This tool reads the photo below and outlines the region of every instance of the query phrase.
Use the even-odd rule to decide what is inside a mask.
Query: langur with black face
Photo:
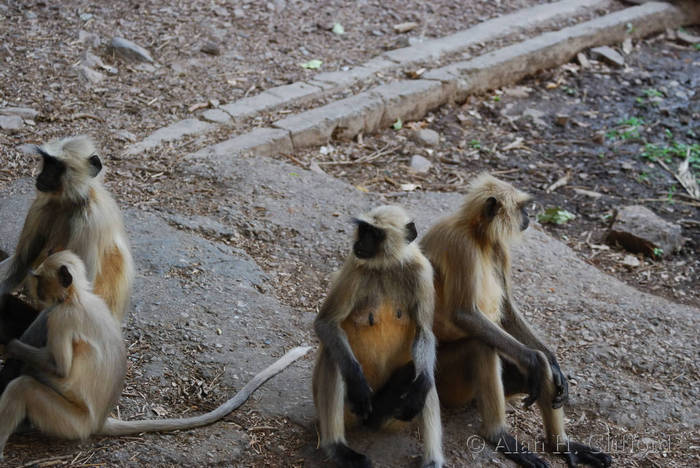
[[[439,404],[434,383],[435,340],[431,330],[434,295],[431,266],[414,242],[416,235],[415,226],[400,207],[383,206],[358,219],[353,252],[347,257],[341,270],[334,275],[333,285],[313,326],[321,343],[313,376],[313,394],[320,426],[321,447],[334,462],[343,467],[370,467],[371,463],[368,457],[349,448],[345,439],[345,423],[351,412],[363,423],[378,428],[391,418],[408,421],[419,415],[424,441],[424,467],[439,467],[443,465],[442,438]],[[346,415],[346,403],[350,410]]]
[[[462,406],[475,399],[482,419],[482,434],[509,458],[522,466],[546,467],[545,461],[529,451],[508,432],[505,419],[505,397],[526,393],[525,406],[536,402],[543,418],[548,446],[571,466],[582,463],[604,468],[612,463],[610,456],[596,449],[570,440],[565,432],[563,406],[568,396],[568,385],[554,354],[536,335],[524,320],[514,303],[512,293],[510,248],[529,224],[525,208],[532,198],[508,184],[488,175],[481,175],[472,183],[462,206],[456,213],[437,223],[420,242],[435,271],[435,313],[433,330],[438,341],[436,383],[441,402],[447,406]]]
[[[73,252],[85,263],[87,279],[94,285],[94,292],[104,299],[117,322],[121,323],[128,308],[134,271],[133,262],[119,209],[114,200],[104,187],[101,180],[102,163],[91,140],[83,136],[53,141],[35,149],[44,161],[36,181],[37,195],[27,214],[15,253],[0,264],[0,345],[14,338],[19,338],[38,315],[42,304],[27,304],[11,293],[20,288],[31,269],[36,267],[51,253],[67,249]],[[18,375],[20,365],[16,361],[7,363],[0,374],[0,394],[8,382]],[[24,335],[23,342],[39,348],[45,345],[46,337],[39,334],[35,336]]]
[[[47,306],[26,332],[38,327],[47,339],[45,346],[36,347],[14,338],[7,345],[8,355],[22,363],[21,375],[10,382],[0,399],[0,460],[9,436],[26,417],[40,431],[62,438],[83,439],[93,434],[108,435],[125,435],[141,433],[191,429],[213,423],[240,406],[261,385],[307,352],[309,347],[293,348],[273,364],[258,374],[232,398],[206,414],[177,419],[124,421],[107,417],[123,389],[126,366],[126,352],[119,323],[112,315],[104,300],[93,292],[82,260],[72,252],[63,250],[48,257],[28,278],[30,292]]]

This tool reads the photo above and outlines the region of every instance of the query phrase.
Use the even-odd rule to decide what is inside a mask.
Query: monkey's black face
[[[529,225],[529,217],[525,208],[523,208],[525,207],[521,208],[521,231],[524,231]]]
[[[43,167],[41,172],[37,178],[36,186],[39,191],[49,193],[58,191],[61,187],[61,181],[66,169],[65,164],[54,157],[40,151],[43,158]]]
[[[385,231],[364,221],[358,220],[357,223],[358,234],[357,239],[353,247],[354,254],[361,259],[370,259],[377,255],[382,244],[386,237]]]

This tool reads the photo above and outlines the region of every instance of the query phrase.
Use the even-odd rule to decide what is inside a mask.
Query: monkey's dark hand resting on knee
[[[432,386],[432,381],[426,373],[421,373],[410,385],[405,393],[400,396],[398,410],[395,414],[396,419],[404,421],[410,421],[423,409],[427,395]]]
[[[372,390],[366,380],[358,364],[357,372],[347,378],[346,383],[348,403],[351,411],[355,414],[362,420],[367,419],[371,413],[372,409]]]
[[[537,401],[541,392],[543,379],[546,375],[546,366],[549,365],[544,356],[541,352],[532,349],[527,358],[527,380],[528,396],[523,401],[524,407],[527,408]]]

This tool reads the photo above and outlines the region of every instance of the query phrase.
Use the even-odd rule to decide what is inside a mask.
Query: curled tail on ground
[[[116,436],[136,434],[146,432],[157,432],[190,429],[211,424],[221,419],[239,407],[262,385],[268,380],[283,370],[295,361],[305,355],[312,348],[308,347],[294,347],[274,363],[256,375],[233,397],[215,409],[205,414],[186,418],[124,421],[108,417],[102,429],[96,434]]]

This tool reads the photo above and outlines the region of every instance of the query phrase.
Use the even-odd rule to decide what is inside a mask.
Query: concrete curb
[[[360,94],[288,117],[272,124],[278,129],[288,132],[292,147],[290,151],[326,144],[333,138],[351,138],[362,132],[367,133],[387,127],[397,119],[408,120],[419,119],[429,111],[451,100],[464,100],[467,95],[510,84],[541,69],[554,67],[566,62],[580,51],[591,47],[622,42],[627,37],[637,38],[692,22],[692,18],[669,3],[653,2],[641,6],[628,8],[612,14],[554,32],[544,34],[517,44],[500,49],[471,60],[460,62],[431,71],[420,80],[404,80],[378,86]],[[270,141],[264,139],[264,134],[258,129],[233,138],[213,147],[242,150],[228,152],[214,151],[219,161],[244,151],[259,155],[283,154],[288,148],[287,144],[279,144],[281,134],[265,129],[270,135]],[[253,135],[262,136],[252,147],[248,143],[256,140]],[[188,157],[201,158],[202,151]]]
[[[412,66],[447,55],[461,52],[478,43],[486,43],[513,34],[523,34],[558,18],[575,16],[596,8],[606,8],[613,0],[563,0],[556,3],[539,5],[486,21],[466,30],[441,38],[426,41],[417,45],[387,52],[347,71],[325,72],[316,75],[307,82],[298,82],[269,89],[257,95],[244,98],[204,112],[198,116],[200,120],[193,118],[185,119],[158,130],[143,140],[127,147],[125,154],[134,155],[168,142],[174,141],[189,135],[199,135],[212,131],[222,125],[232,124],[254,116],[262,112],[297,104],[301,104],[347,88],[365,79],[372,78],[378,73],[386,73],[399,68]]]

